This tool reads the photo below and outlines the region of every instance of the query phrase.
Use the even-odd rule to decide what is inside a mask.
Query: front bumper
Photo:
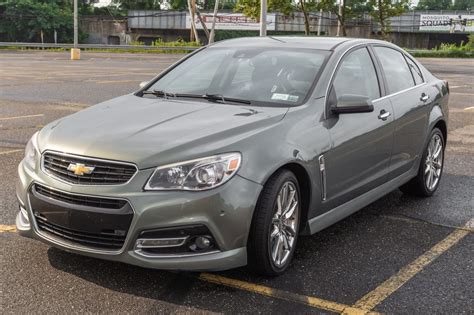
[[[20,235],[36,239],[53,246],[74,253],[151,268],[177,270],[206,270],[213,271],[229,269],[245,265],[247,261],[246,244],[254,209],[262,186],[237,175],[224,185],[212,190],[197,192],[178,191],[144,192],[142,187],[154,169],[140,170],[127,185],[105,186],[85,186],[68,184],[51,177],[39,169],[31,170],[22,163],[18,166],[19,177],[16,188],[19,203],[26,211],[18,213],[16,224]],[[126,199],[133,209],[134,214],[123,246],[120,250],[112,251],[99,250],[78,244],[44,233],[40,230],[33,214],[30,197],[30,189],[33,184],[37,184],[73,194],[122,199]],[[190,225],[203,225],[209,229],[220,250],[207,253],[199,253],[188,255],[181,254],[164,256],[148,255],[136,250],[135,246],[138,235],[141,231],[173,227],[189,226]]]

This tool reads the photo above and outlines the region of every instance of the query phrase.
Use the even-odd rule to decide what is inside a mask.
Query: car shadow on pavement
[[[433,198],[421,199],[405,195],[397,190],[387,195],[355,214],[312,236],[303,236],[299,240],[293,263],[284,275],[273,278],[257,276],[244,267],[217,273],[223,276],[258,284],[303,295],[313,296],[350,305],[408,264],[449,234],[452,229],[427,222],[430,217],[441,213],[449,203],[452,212],[457,208],[464,208],[468,200],[453,202],[457,198],[450,192],[454,185],[462,194],[470,192],[467,183],[472,178],[463,176],[445,175],[447,179]],[[241,303],[234,297],[239,293],[242,299],[246,299],[245,292],[199,280],[197,273],[173,272],[149,269],[77,255],[53,248],[48,248],[48,257],[51,265],[55,268],[114,291],[185,306],[195,307],[211,311],[221,311],[227,307],[234,307],[243,311]]]
[[[196,304],[192,298],[193,292],[201,283],[193,273],[178,273],[159,270],[147,269],[117,262],[107,261],[66,252],[53,247],[49,247],[47,255],[51,266],[62,271],[73,275],[100,286],[120,293],[124,293],[179,305]],[[212,305],[200,305],[197,307],[212,310]],[[217,311],[218,307],[213,309]]]

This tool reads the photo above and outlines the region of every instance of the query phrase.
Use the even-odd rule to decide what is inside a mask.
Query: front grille
[[[123,184],[129,181],[137,171],[137,169],[133,164],[129,164],[111,161],[99,160],[83,157],[73,156],[49,152],[48,152],[43,155],[43,167],[46,172],[65,181],[75,184],[88,185],[106,185]],[[93,171],[89,174],[76,175],[75,173],[67,168],[72,164],[81,164],[88,167],[94,167]]]
[[[71,242],[90,247],[103,249],[116,250],[122,248],[125,241],[126,235],[121,236],[110,233],[88,233],[74,230],[56,225],[47,221],[44,217],[35,212],[35,216],[38,227],[42,231]]]
[[[120,209],[126,205],[128,201],[117,199],[110,199],[95,197],[80,195],[70,194],[56,190],[36,184],[35,183],[34,189],[37,193],[43,196],[71,204],[85,206],[100,208],[115,209]]]

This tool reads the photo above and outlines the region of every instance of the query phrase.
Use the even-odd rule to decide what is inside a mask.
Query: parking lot
[[[451,88],[448,140],[443,179],[435,197],[424,199],[409,197],[396,190],[346,219],[315,235],[300,237],[293,263],[287,273],[277,278],[257,277],[244,268],[218,273],[192,273],[151,270],[71,254],[19,236],[15,233],[14,222],[18,207],[15,194],[16,168],[23,157],[24,146],[33,133],[49,122],[99,102],[134,91],[140,82],[148,80],[182,56],[178,55],[83,53],[83,60],[70,62],[68,52],[24,52],[0,51],[0,284],[0,297],[2,313],[300,313],[334,313],[361,314],[369,312],[419,314],[447,313],[452,314],[474,314],[474,131],[474,59],[419,59],[425,66],[440,78],[448,80]]]

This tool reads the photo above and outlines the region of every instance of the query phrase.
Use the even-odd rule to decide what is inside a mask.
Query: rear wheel
[[[442,133],[437,127],[431,132],[430,139],[422,157],[420,164],[419,171],[416,177],[406,184],[399,188],[405,193],[425,197],[429,197],[436,191],[439,185],[442,174],[444,163],[444,157],[445,141]]]
[[[272,176],[264,188],[258,202],[253,219],[249,239],[248,248],[249,266],[255,271],[260,274],[273,276],[282,274],[288,267],[291,261],[296,245],[298,234],[300,214],[300,192],[298,182],[293,173],[287,170],[281,170]]]

